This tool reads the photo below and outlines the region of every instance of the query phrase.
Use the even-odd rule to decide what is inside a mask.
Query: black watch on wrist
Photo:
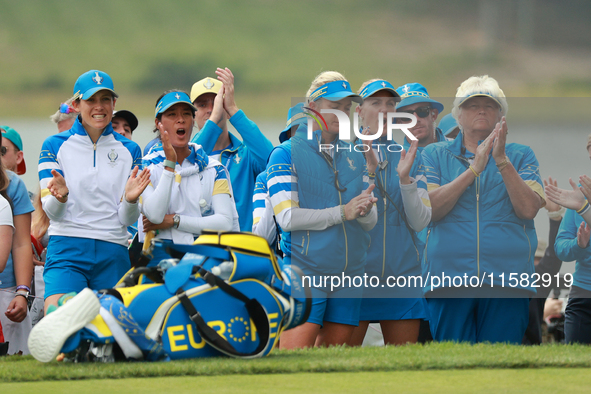
[[[26,300],[28,300],[30,293],[29,291],[21,292],[23,291],[19,291],[15,293],[15,297],[17,296],[21,296],[25,297]]]

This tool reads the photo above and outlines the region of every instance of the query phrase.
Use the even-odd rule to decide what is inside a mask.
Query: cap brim
[[[161,109],[159,110],[158,114],[160,114],[164,112],[171,107],[177,104],[186,104],[190,106],[194,111],[197,111],[196,107],[191,103],[184,101],[175,101],[177,102],[172,102],[168,104]]]
[[[362,104],[364,99],[360,96],[356,94],[348,92],[342,92],[336,92],[326,95],[319,97],[322,98],[327,99],[331,101],[337,101],[347,97],[351,97],[352,101]]]
[[[470,95],[464,98],[459,104],[459,106],[463,105],[463,103],[464,103],[471,98],[476,97],[486,97],[491,99],[496,102],[499,106],[500,108],[504,108],[503,107],[500,101],[495,97],[488,94],[479,93],[471,95]]]
[[[83,94],[79,97],[79,98],[83,100],[87,100],[91,97],[96,93],[101,90],[107,90],[111,92],[116,96],[114,97],[118,97],[118,96],[114,91],[114,90],[104,87],[96,87],[88,90]]]
[[[395,89],[387,87],[383,87],[374,91],[370,94],[369,94],[364,98],[366,99],[370,97],[376,93],[380,91],[388,91],[392,93],[394,98],[397,99],[394,101],[398,102],[402,101],[398,92],[397,93]]]
[[[137,118],[131,111],[125,110],[119,110],[121,111],[117,111],[113,114],[113,118],[118,117],[120,117],[126,120],[129,124],[132,132],[136,129],[139,123]]]
[[[418,103],[428,103],[432,104],[432,107],[436,109],[441,113],[444,109],[443,104],[432,99],[419,96],[406,97],[408,98],[403,99],[397,104],[396,109],[399,109],[411,105]]]
[[[24,158],[23,159],[19,165],[18,164],[16,174],[18,175],[22,175],[26,173],[26,166]]]

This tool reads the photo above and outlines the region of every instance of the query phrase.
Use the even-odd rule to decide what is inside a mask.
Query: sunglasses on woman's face
[[[425,106],[423,107],[419,107],[413,110],[399,110],[395,111],[398,113],[407,114],[415,114],[419,117],[422,118],[426,118],[430,113],[431,107],[429,106]],[[411,119],[405,118],[397,118],[397,121],[404,123],[409,123]]]
[[[6,146],[2,146],[1,148],[0,146],[0,150],[1,156],[4,156],[5,155],[7,151],[7,147]]]

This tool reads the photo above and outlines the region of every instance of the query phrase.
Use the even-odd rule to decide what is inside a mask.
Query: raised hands
[[[352,220],[356,219],[360,216],[364,216],[368,214],[372,208],[373,204],[377,202],[377,198],[373,197],[371,193],[375,187],[375,185],[371,185],[359,195],[350,200],[345,206],[345,214],[346,220]]]
[[[546,202],[546,203],[545,207],[548,212],[556,212],[560,210],[561,206],[553,201],[549,199]],[[557,181],[552,179],[552,177],[549,177],[548,180],[544,179],[543,181],[545,189],[549,186],[547,185],[553,185],[556,189],[557,187]]]
[[[580,189],[583,194],[588,201],[591,201],[591,179],[586,175],[584,175],[579,178],[580,185],[581,183]]]
[[[580,225],[577,234],[577,245],[581,248],[586,248],[589,244],[591,233],[591,228],[584,220]]]
[[[505,159],[505,148],[508,131],[506,120],[507,119],[503,116],[500,122],[498,123],[492,133],[496,133],[496,137],[494,141],[493,146],[492,154],[493,158],[497,164],[502,163]]]
[[[160,132],[160,137],[162,142],[163,150],[165,154],[166,159],[171,161],[175,163],[177,162],[177,156],[176,152],[172,146],[168,132],[164,128],[160,121],[157,126]]]
[[[367,152],[365,152],[365,156],[367,169],[369,173],[375,174],[378,164],[377,156],[375,151],[373,149],[373,140],[362,140],[363,142],[367,142],[366,144],[369,148]],[[362,131],[362,135],[371,135],[370,128],[369,126]]]
[[[578,210],[584,205],[585,201],[585,197],[582,192],[570,177],[569,182],[573,190],[567,190],[558,188],[555,184],[545,184],[545,191],[547,198],[557,204],[569,209]]]
[[[409,149],[408,153],[403,149],[401,152],[401,156],[400,160],[396,169],[398,173],[400,180],[400,184],[409,184],[411,183],[409,174],[414,162],[416,156],[418,145],[418,140],[413,140]]]
[[[148,185],[150,182],[150,172],[148,168],[143,169],[138,175],[139,167],[135,166],[130,176],[127,181],[125,188],[125,198],[127,202],[132,203],[136,203],[139,197]]]
[[[48,189],[55,198],[62,203],[66,202],[68,198],[69,190],[67,186],[64,177],[55,169],[50,172],[54,176],[47,184]]]
[[[225,91],[223,98],[223,107],[229,119],[239,110],[235,102],[234,93],[234,78],[233,74],[230,69],[226,68],[217,68],[216,72],[215,72],[219,80],[223,83],[223,87]]]
[[[491,133],[478,147],[476,151],[475,156],[472,167],[478,174],[482,173],[485,169],[489,159],[489,155],[499,131],[500,127],[498,123],[497,126]],[[503,160],[504,158],[504,144],[502,145],[503,153]]]
[[[219,125],[224,118],[224,102],[225,86],[222,86],[216,96],[214,102],[212,112],[209,119],[210,120]]]

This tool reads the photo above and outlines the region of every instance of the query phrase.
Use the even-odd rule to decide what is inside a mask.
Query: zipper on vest
[[[387,218],[387,197],[383,195],[384,205],[384,222],[383,243],[383,255],[382,274],[382,278],[384,277],[385,273],[386,248],[386,240]],[[387,194],[387,178],[385,173],[383,179],[384,186],[384,190]],[[380,176],[380,173],[378,173],[377,176]],[[386,169],[384,172],[388,171]]]
[[[480,177],[476,177],[478,178],[475,178],[476,186],[475,184],[476,198],[476,203],[477,235],[477,276],[480,277],[480,267],[479,263],[480,251],[480,238],[479,229],[480,231],[479,224],[479,203],[480,181]]]
[[[531,242],[528,235],[527,236],[526,227],[527,226],[523,225],[524,233],[528,241],[529,251],[528,258],[528,262],[530,261],[531,255]]]
[[[93,149],[94,153],[93,162],[93,166],[96,167],[96,153],[97,147],[96,143],[93,143]]]

